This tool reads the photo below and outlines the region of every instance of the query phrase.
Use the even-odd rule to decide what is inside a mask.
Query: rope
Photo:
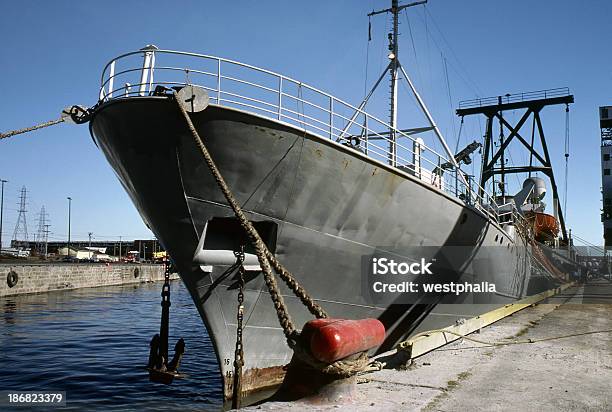
[[[448,68],[446,58],[441,52],[441,57],[443,64],[445,79],[445,83],[447,90],[449,106],[450,110],[449,112],[452,131],[453,136],[456,135],[456,129],[454,120],[453,109],[452,97],[450,83],[448,73]],[[460,133],[457,138],[455,151],[454,154],[458,152],[460,141]],[[463,115],[462,118],[463,121]]]
[[[421,73],[421,70],[415,45],[414,38],[408,13],[408,9],[404,9],[403,11],[406,18],[406,20],[409,32],[411,42],[416,70],[419,82],[419,85],[423,85],[423,77]]]
[[[186,121],[189,130],[208,167],[231,208],[249,237],[253,245],[264,276],[264,279],[276,311],[279,322],[287,339],[293,348],[297,332],[291,318],[272,271],[271,264],[281,278],[316,318],[326,318],[327,314],[320,305],[315,302],[287,269],[272,255],[254,227],[247,218],[242,209],[234,197],[195,128],[188,114],[180,103],[176,91],[173,91],[174,97],[179,109]]]
[[[528,344],[549,341],[594,334],[607,333],[612,333],[612,329],[608,330],[602,330],[585,332],[551,337],[536,339],[517,340],[508,342],[485,341],[477,339],[452,331],[441,329],[418,333],[412,339],[422,336],[428,336],[434,333],[447,333],[470,341],[488,346],[504,346],[520,344]]]
[[[318,360],[311,355],[304,342],[303,343],[300,339],[293,349],[297,358],[308,366],[325,374],[334,376],[338,378],[345,378],[366,370],[369,364],[374,362],[370,360],[370,359],[365,351],[334,362],[330,364],[325,363]]]
[[[93,112],[92,110],[78,105],[74,105],[69,108],[62,111],[62,116],[57,119],[48,121],[31,127],[14,130],[4,133],[0,133],[0,140],[17,135],[26,133],[59,124],[64,122],[68,119],[77,124],[82,124],[89,121]]]
[[[368,40],[366,44],[365,74],[364,83],[364,99],[367,95],[368,71],[369,61],[369,57],[370,43],[372,39],[371,32],[371,18],[372,17],[368,16]]]
[[[15,130],[4,133],[0,133],[0,140],[11,137],[15,135],[26,133],[47,127],[51,126],[56,125],[65,121],[64,117],[57,119],[48,121],[31,127],[20,129]]]
[[[494,347],[523,344],[530,344],[563,339],[567,338],[583,336],[595,334],[608,333],[612,333],[612,330],[601,330],[549,337],[548,338],[516,340],[507,342],[499,341],[487,341],[481,340],[456,332],[443,329],[437,329],[435,330],[425,331],[411,337],[411,340],[422,336],[429,336],[438,333],[447,333],[477,343],[481,344],[484,346],[467,348],[458,348],[438,349],[441,350],[452,350],[475,349],[489,347]],[[378,361],[377,359],[383,358],[397,354],[401,350],[407,350],[409,346],[406,340],[398,345],[395,349],[379,354],[369,359],[369,362],[372,366],[366,372],[380,370],[385,364]]]
[[[462,131],[464,123],[464,116],[462,116],[461,119],[459,131],[457,137],[455,150],[455,154],[457,154],[459,147]],[[450,88],[449,90],[449,99],[450,97]]]

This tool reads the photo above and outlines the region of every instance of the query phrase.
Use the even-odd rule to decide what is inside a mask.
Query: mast
[[[388,34],[389,42],[389,51],[391,83],[390,84],[390,119],[389,123],[391,127],[389,137],[390,137],[389,148],[389,161],[392,166],[396,166],[397,160],[396,145],[397,113],[397,94],[398,54],[398,17],[399,13],[398,6],[398,0],[392,0],[391,12],[393,17],[393,32]]]
[[[427,0],[418,1],[403,5],[399,5],[397,0],[392,0],[392,7],[387,9],[372,12],[367,15],[370,17],[378,14],[387,13],[392,13],[393,17],[393,32],[388,34],[390,52],[388,56],[390,62],[378,81],[374,86],[362,102],[349,122],[350,125],[367,103],[372,94],[388,70],[390,72],[391,78],[390,121],[389,163],[393,166],[397,166],[397,146],[396,142],[397,134],[397,93],[398,73],[401,72],[429,125],[428,130],[432,130],[441,144],[448,157],[448,161],[452,164],[458,180],[467,187],[470,186],[460,168],[453,153],[446,142],[442,134],[428,110],[423,100],[417,91],[408,74],[399,60],[397,55],[398,51],[398,27],[399,13],[403,10],[407,8],[419,5],[426,4]],[[341,136],[345,133],[349,126],[347,125]]]
[[[397,95],[398,75],[400,67],[398,56],[398,36],[399,14],[403,9],[427,3],[427,0],[419,1],[403,5],[399,5],[397,0],[392,0],[391,8],[372,12],[368,14],[369,17],[383,13],[392,13],[393,24],[392,32],[388,33],[389,45],[389,53],[388,57],[390,61],[388,68],[390,75],[390,112],[389,123],[390,127],[389,134],[389,164],[393,166],[397,166],[397,147],[396,143],[397,117]]]

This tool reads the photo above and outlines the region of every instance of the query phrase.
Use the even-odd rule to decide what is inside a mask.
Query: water
[[[66,391],[67,410],[144,410],[217,411],[222,408],[222,383],[211,342],[189,294],[180,281],[173,281],[171,286],[170,339],[170,356],[178,338],[183,337],[187,345],[180,371],[188,376],[168,386],[149,382],[147,372],[144,368],[148,360],[150,338],[159,331],[161,310],[160,301],[161,283],[94,288],[1,298],[0,341],[0,357],[3,371],[0,375],[0,390],[47,391]]]

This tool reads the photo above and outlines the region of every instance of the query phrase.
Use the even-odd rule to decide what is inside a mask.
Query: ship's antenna
[[[368,14],[368,17],[384,13],[391,13],[393,19],[392,32],[388,33],[389,45],[389,52],[388,57],[390,61],[388,68],[391,77],[390,88],[390,116],[389,123],[390,127],[389,134],[389,161],[391,165],[396,165],[397,161],[396,141],[397,119],[397,84],[399,67],[398,50],[398,26],[399,14],[403,9],[427,3],[427,0],[415,2],[403,5],[399,5],[397,0],[392,0],[391,8],[372,12]]]

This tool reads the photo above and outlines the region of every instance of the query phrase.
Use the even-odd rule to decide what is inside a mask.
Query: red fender
[[[327,319],[318,319],[307,322],[302,331],[302,337],[310,346],[310,350],[312,354],[317,360],[327,363],[332,363],[351,355],[374,348],[382,344],[385,338],[385,327],[378,319],[347,320],[341,319]]]

